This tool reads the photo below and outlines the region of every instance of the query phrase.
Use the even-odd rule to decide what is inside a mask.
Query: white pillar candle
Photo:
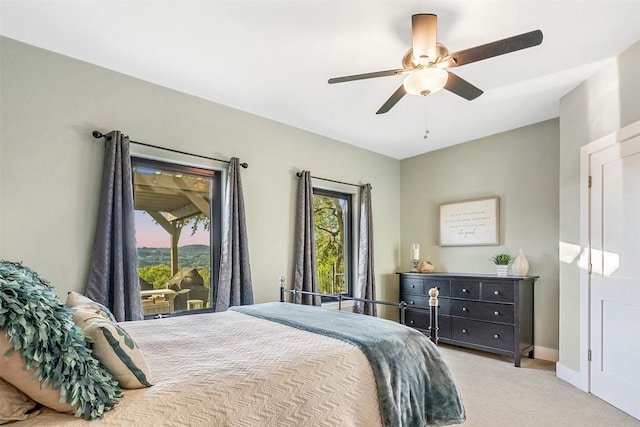
[[[412,244],[411,255],[411,259],[416,261],[420,259],[420,255],[419,254],[420,250],[420,246],[418,243],[414,243]]]

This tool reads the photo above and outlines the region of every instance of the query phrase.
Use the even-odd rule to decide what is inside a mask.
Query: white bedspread
[[[344,342],[232,311],[222,313],[194,315],[148,321],[121,323],[141,348],[151,369],[153,387],[137,390],[125,390],[122,402],[102,419],[90,422],[48,410],[30,420],[11,424],[17,426],[75,426],[80,425],[101,426],[312,426],[380,426],[381,422],[376,384],[371,367],[363,353],[355,347]]]

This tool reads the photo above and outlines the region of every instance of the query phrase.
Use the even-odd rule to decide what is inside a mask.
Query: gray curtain
[[[129,152],[129,138],[118,131],[113,131],[105,136],[105,155],[100,202],[94,245],[91,260],[86,293],[87,297],[108,307],[118,321],[142,319],[140,287],[137,269],[137,251],[135,241],[135,225],[131,162]]]
[[[373,231],[371,197],[371,184],[366,184],[361,187],[360,194],[360,211],[359,232],[358,255],[358,282],[357,286],[358,294],[356,297],[367,299],[375,299],[376,292],[375,288]],[[355,308],[356,312],[377,316],[377,305],[369,303],[357,302]]]
[[[294,284],[294,289],[310,292],[318,292],[318,278],[316,268],[315,233],[314,226],[313,191],[311,180],[311,173],[308,171],[303,171],[298,184],[297,210],[296,217],[296,234],[294,246],[295,261]],[[321,305],[321,298],[318,296],[296,294],[295,302],[307,305]]]
[[[222,227],[221,255],[218,285],[216,295],[216,311],[225,311],[231,306],[253,304],[253,294],[246,223],[244,202],[243,198],[239,159],[234,157],[230,161],[226,190]]]

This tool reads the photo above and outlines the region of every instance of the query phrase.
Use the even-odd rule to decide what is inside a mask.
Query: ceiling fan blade
[[[380,108],[375,114],[383,114],[389,111],[406,93],[406,91],[403,85],[400,86],[390,97]]]
[[[480,96],[483,92],[483,91],[460,77],[448,71],[448,77],[447,82],[444,87],[447,90],[468,100],[472,100]]]
[[[429,57],[433,63],[436,57],[437,27],[437,16],[433,14],[416,14],[412,16],[412,41],[413,55],[419,64],[420,57]]]
[[[539,30],[532,31],[493,42],[456,52],[449,55],[454,61],[451,67],[459,66],[471,63],[512,52],[541,44],[543,37],[543,33]]]
[[[330,84],[350,81],[381,77],[392,76],[404,73],[409,70],[403,69],[397,69],[393,70],[390,70],[375,72],[354,75],[332,78],[329,79],[328,82]]]

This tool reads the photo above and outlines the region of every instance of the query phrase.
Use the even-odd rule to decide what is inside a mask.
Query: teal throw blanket
[[[417,331],[394,322],[369,316],[294,304],[277,302],[233,307],[229,309],[245,314],[276,322],[300,329],[338,339],[358,347],[368,358],[376,378],[384,426],[388,427],[405,426],[435,426],[461,423],[465,421],[465,412],[460,395],[449,370],[434,344],[424,335]]]

